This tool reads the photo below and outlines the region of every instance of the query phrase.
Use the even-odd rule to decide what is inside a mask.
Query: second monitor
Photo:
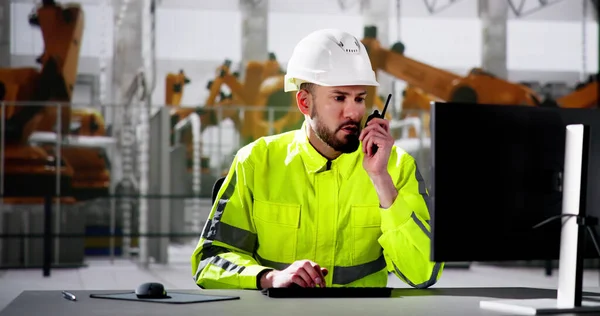
[[[600,217],[600,110],[567,109],[456,103],[434,103],[431,112],[432,150],[431,202],[432,206],[432,260],[449,262],[468,261],[550,260],[559,258],[561,221],[554,221],[533,230],[535,225],[562,212],[566,127],[570,124],[585,124],[590,126],[591,140],[587,173],[587,184],[584,190],[588,214]],[[597,257],[592,243],[587,243],[587,257]]]
[[[557,299],[537,300],[496,301],[481,302],[483,308],[530,314],[587,310],[600,312],[600,302],[582,301],[582,270],[583,257],[597,257],[593,247],[583,248],[584,242],[593,238],[600,202],[599,186],[600,176],[600,113],[596,110],[590,110],[451,103],[437,103],[432,106],[432,182],[431,199],[432,261],[492,261],[560,259],[559,282]],[[585,235],[587,229],[592,233],[589,239]],[[542,222],[549,223],[536,228]]]

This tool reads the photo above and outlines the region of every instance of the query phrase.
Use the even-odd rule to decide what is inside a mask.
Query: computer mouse
[[[136,288],[135,293],[138,298],[154,298],[152,299],[168,298],[167,293],[163,285],[164,284],[153,282],[147,282],[149,283],[144,283],[140,285]]]

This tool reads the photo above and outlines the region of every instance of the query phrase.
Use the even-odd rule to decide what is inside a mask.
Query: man
[[[297,44],[289,61],[285,78],[285,91],[295,91],[298,108],[305,115],[305,122],[300,130],[262,138],[240,149],[221,188],[197,247],[192,256],[192,271],[196,284],[203,288],[233,288],[256,289],[297,285],[302,287],[329,286],[382,287],[387,285],[389,270],[412,287],[425,288],[434,284],[441,275],[442,264],[430,262],[429,215],[427,205],[427,193],[413,158],[395,145],[386,120],[375,118],[363,129],[360,123],[366,115],[365,100],[367,86],[379,86],[363,43],[351,35],[342,31],[326,29],[311,33]]]

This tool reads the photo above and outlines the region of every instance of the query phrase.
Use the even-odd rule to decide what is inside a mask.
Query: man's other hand
[[[301,287],[313,287],[317,286],[324,287],[326,286],[324,277],[326,276],[328,272],[326,268],[322,268],[317,264],[308,260],[300,260],[295,262],[285,269],[280,271],[276,270],[273,270],[263,275],[260,282],[262,288],[273,288],[290,287],[295,284]]]

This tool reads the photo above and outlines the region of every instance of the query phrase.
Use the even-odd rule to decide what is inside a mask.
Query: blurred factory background
[[[382,85],[368,100],[368,111],[381,107],[388,93],[394,94],[388,112],[398,144],[416,156],[427,181],[429,154],[428,110],[430,100],[455,100],[499,104],[520,104],[527,106],[596,107],[598,90],[598,0],[285,0],[85,0],[74,3],[30,0],[0,0],[0,96],[2,114],[0,192],[3,197],[0,214],[0,268],[41,268],[44,258],[44,210],[52,209],[51,232],[72,236],[52,239],[52,264],[57,267],[83,267],[92,258],[121,258],[146,266],[151,263],[187,263],[210,209],[213,183],[226,173],[237,149],[256,138],[297,128],[303,119],[296,109],[292,93],[283,93],[283,73],[296,42],[311,31],[328,27],[350,31],[366,44]],[[136,234],[159,234],[142,238]]]

